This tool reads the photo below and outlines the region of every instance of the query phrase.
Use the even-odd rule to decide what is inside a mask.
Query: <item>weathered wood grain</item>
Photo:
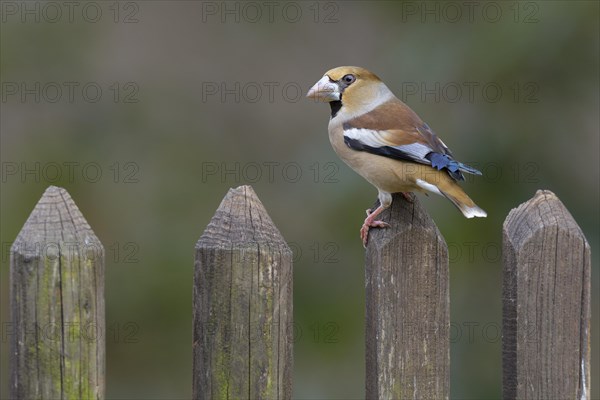
[[[45,192],[33,210],[11,248],[11,259],[10,264],[12,331],[10,347],[11,373],[11,397],[18,399],[103,399],[105,391],[104,248],[65,189],[51,186]]]
[[[251,187],[241,186],[228,192],[197,244],[194,281],[193,368],[193,399],[292,399],[292,366],[293,362],[292,343],[292,253]]]
[[[590,248],[583,233],[561,201],[551,191],[538,191],[533,198],[511,211],[505,221],[503,231],[503,258],[504,264],[503,295],[503,399],[590,399],[590,341],[591,259]]]
[[[382,213],[382,219],[392,226],[387,229],[371,229],[366,256],[366,399],[449,399],[449,350],[449,288],[448,255],[446,243],[432,220],[416,198],[411,204],[400,195],[394,195],[392,206]]]

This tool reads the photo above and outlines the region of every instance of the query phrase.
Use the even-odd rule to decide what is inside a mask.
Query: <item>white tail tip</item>
[[[481,217],[487,217],[487,213],[482,209],[477,206],[472,206],[474,207],[461,207],[460,209],[463,214],[466,218]]]

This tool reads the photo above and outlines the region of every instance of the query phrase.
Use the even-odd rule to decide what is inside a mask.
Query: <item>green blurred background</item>
[[[490,217],[478,221],[464,219],[450,203],[438,197],[422,198],[450,246],[452,343],[451,397],[457,399],[489,399],[501,397],[501,255],[501,226],[508,212],[542,188],[554,191],[578,221],[592,247],[593,279],[592,372],[598,371],[599,129],[599,2],[593,1],[490,2],[435,2],[365,1],[240,3],[231,2],[157,1],[76,3],[71,12],[65,2],[2,2],[1,38],[1,147],[2,169],[1,212],[1,315],[3,330],[9,320],[8,248],[45,188],[52,184],[66,187],[106,248],[107,397],[120,399],[187,398],[191,396],[192,285],[194,245],[229,187],[251,183],[294,252],[294,317],[299,333],[295,343],[294,397],[305,399],[359,399],[364,397],[364,252],[357,234],[366,209],[375,200],[376,191],[335,157],[327,138],[328,106],[303,99],[303,93],[329,69],[341,65],[358,65],[373,70],[439,134],[460,160],[478,166],[486,174],[463,185]],[[2,398],[7,396],[7,339],[3,333],[1,367]],[[598,381],[592,380],[592,394],[599,396]]]

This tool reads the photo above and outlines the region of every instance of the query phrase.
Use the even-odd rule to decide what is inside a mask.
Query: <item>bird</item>
[[[367,216],[360,230],[361,240],[366,248],[370,228],[386,228],[390,225],[376,218],[392,204],[392,193],[402,193],[410,202],[412,192],[433,193],[446,197],[459,209],[466,218],[486,217],[487,213],[473,202],[457,183],[465,179],[463,173],[481,175],[480,171],[456,160],[448,147],[420,117],[394,94],[377,75],[361,67],[341,66],[329,70],[308,90],[307,97],[330,105],[331,113],[328,128],[329,139],[334,150],[343,161],[378,190],[379,206],[374,210],[366,209]]]

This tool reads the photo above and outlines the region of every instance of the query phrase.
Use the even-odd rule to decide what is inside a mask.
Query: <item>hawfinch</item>
[[[409,200],[408,192],[431,192],[447,197],[467,218],[487,216],[486,212],[477,206],[456,182],[464,180],[463,172],[480,175],[479,171],[455,160],[450,150],[418,115],[396,97],[377,76],[363,68],[343,66],[329,70],[309,91],[307,97],[330,103],[331,113],[328,130],[331,144],[340,158],[359,174],[377,188],[380,205],[375,211],[367,210],[367,216],[360,231],[361,239],[366,247],[369,227],[388,227],[385,222],[376,220],[377,215],[392,204],[392,193],[401,192]]]

